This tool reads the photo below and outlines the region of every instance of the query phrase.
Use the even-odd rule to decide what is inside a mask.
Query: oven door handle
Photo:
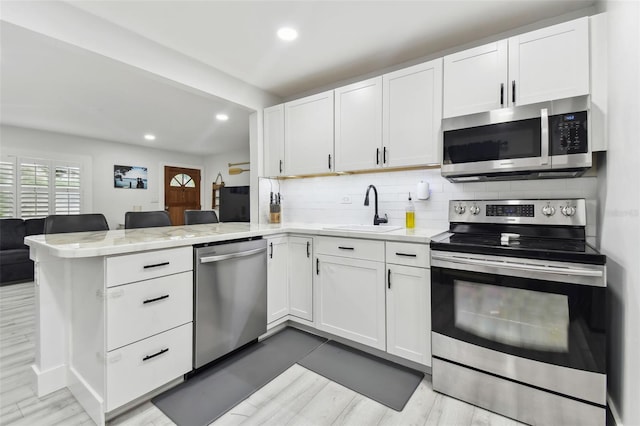
[[[584,277],[603,277],[603,271],[578,268],[573,268],[544,265],[536,265],[523,263],[495,261],[462,257],[432,254],[432,259],[451,263],[493,267],[501,269],[506,269],[533,272],[541,272],[568,275]]]

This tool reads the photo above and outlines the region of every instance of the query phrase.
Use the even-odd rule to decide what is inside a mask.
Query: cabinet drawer
[[[384,242],[380,241],[363,240],[348,238],[322,237],[316,238],[316,253],[321,254],[369,260],[384,262]]]
[[[393,264],[428,268],[430,266],[430,250],[428,244],[403,243],[391,242],[386,242],[386,262]]]
[[[153,279],[107,289],[107,350],[112,350],[166,330],[192,321],[193,311],[193,280],[191,271]]]
[[[181,376],[191,370],[192,362],[192,322],[108,353],[106,365],[106,397],[106,411],[108,412],[129,402]]]
[[[146,252],[128,255],[108,257],[106,260],[106,279],[107,287],[144,280],[191,270],[193,269],[193,250],[191,246]]]

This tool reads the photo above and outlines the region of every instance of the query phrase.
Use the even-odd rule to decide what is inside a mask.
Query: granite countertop
[[[288,233],[369,239],[374,240],[422,243],[428,243],[431,237],[445,231],[441,229],[418,228],[409,230],[404,228],[386,232],[363,232],[344,229],[327,229],[347,226],[345,225],[308,224],[260,224],[238,223],[218,223],[210,224],[120,230],[74,233],[39,235],[26,237],[25,242],[31,249],[46,250],[50,256],[65,258],[76,258],[123,254],[149,250],[186,246],[190,245]]]

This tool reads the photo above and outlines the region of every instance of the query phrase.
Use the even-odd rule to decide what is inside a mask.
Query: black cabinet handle
[[[170,263],[168,260],[167,262],[158,263],[158,264],[146,265],[142,268],[146,269],[158,267],[169,265]]]
[[[387,148],[385,147],[383,147],[383,164],[386,164],[387,162]]]
[[[143,362],[158,356],[163,354],[169,351],[169,348],[165,348],[154,354],[145,356],[142,360]]]
[[[413,258],[417,257],[417,254],[411,254],[396,252],[395,254],[398,256],[411,257],[415,257]]]
[[[142,304],[146,304],[156,302],[161,300],[166,299],[170,297],[171,296],[167,294],[156,298],[144,300]]]
[[[500,105],[503,106],[504,106],[504,83],[501,83],[500,86]]]
[[[271,241],[270,246],[270,258],[273,258],[273,244]]]
[[[376,165],[379,165],[380,163],[380,149],[378,148],[376,148]]]
[[[311,257],[310,256],[310,242],[305,243],[307,244],[307,258]]]
[[[387,276],[388,287],[390,290],[391,286],[391,271],[392,270],[388,269],[388,278]]]
[[[514,79],[512,82],[512,103],[515,104],[516,102],[516,82]]]
[[[338,246],[339,249],[344,250],[354,250],[354,247]]]
[[[329,154],[328,157],[328,169],[331,170],[331,154]]]
[[[319,258],[317,258],[316,261],[316,274],[319,275]]]
[[[279,172],[282,173],[283,171],[283,162],[281,159],[279,162]]]

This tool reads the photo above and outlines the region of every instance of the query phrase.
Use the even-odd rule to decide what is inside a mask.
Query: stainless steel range
[[[431,243],[433,388],[438,391],[529,424],[604,425],[606,400],[605,335],[606,258],[585,241],[586,209],[584,199],[562,200],[511,200],[451,201],[449,207],[450,230],[434,238]]]

